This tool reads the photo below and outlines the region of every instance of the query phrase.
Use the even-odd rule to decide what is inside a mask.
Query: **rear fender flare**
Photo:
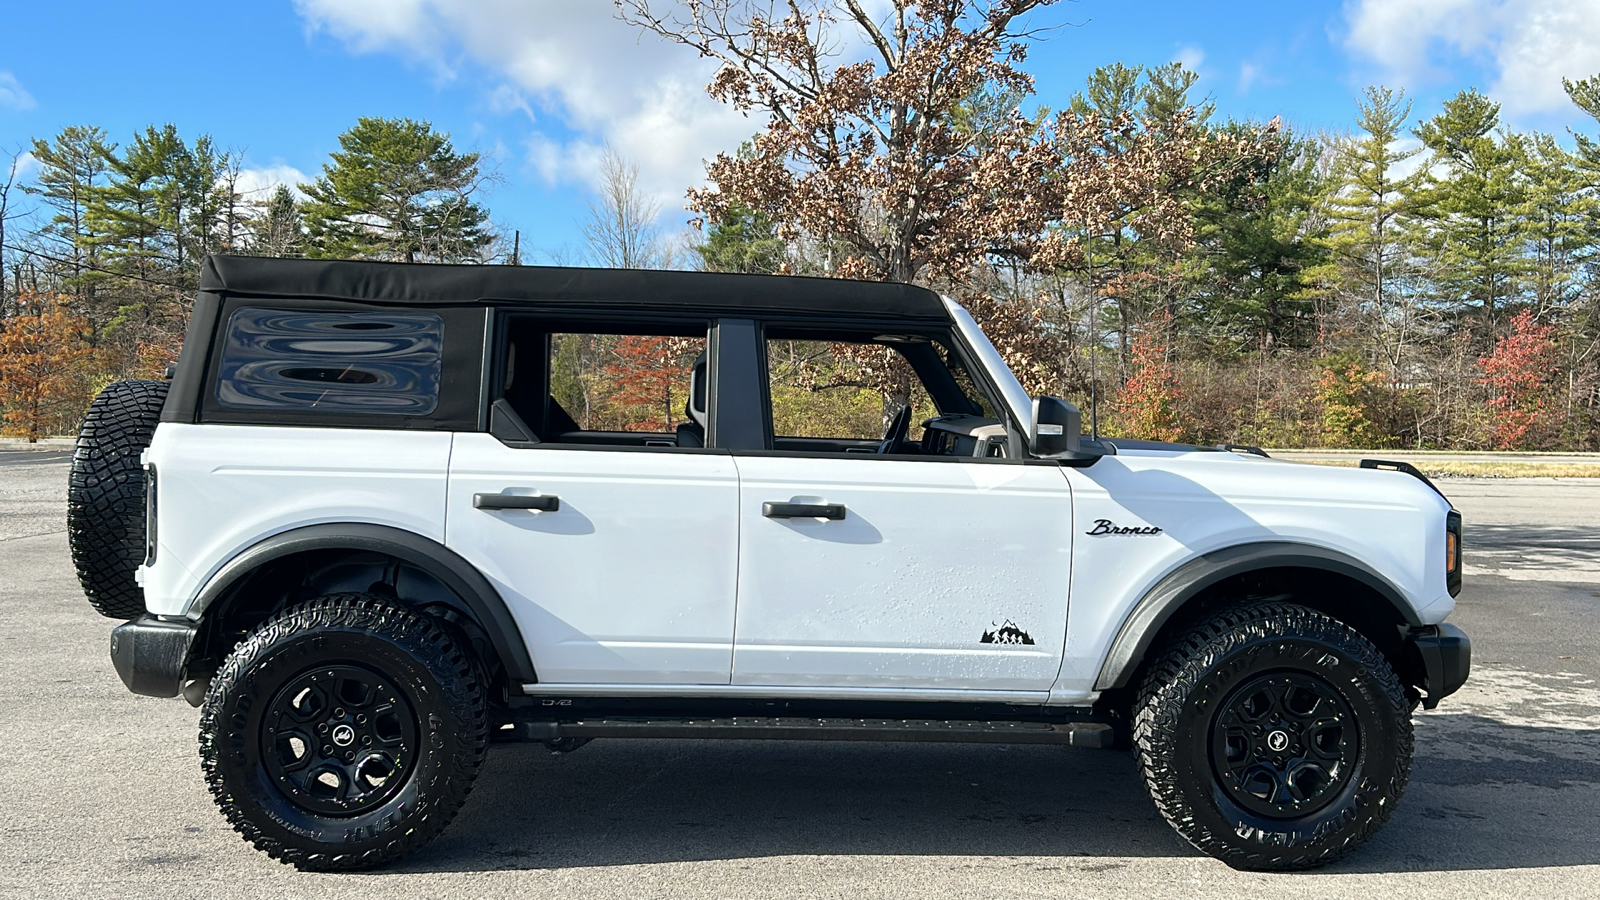
[[[436,541],[399,528],[368,523],[327,523],[291,529],[260,541],[232,558],[207,581],[190,607],[189,618],[199,620],[212,604],[264,565],[281,558],[316,550],[346,550],[381,553],[400,559],[430,574],[457,596],[484,629],[513,684],[536,683],[535,670],[518,626],[498,591],[470,562]]]

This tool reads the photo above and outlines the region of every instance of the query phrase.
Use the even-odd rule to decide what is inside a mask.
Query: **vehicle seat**
[[[677,426],[676,442],[678,447],[689,447],[700,448],[705,446],[706,426],[708,422],[707,407],[707,357],[703,351],[696,359],[691,370],[689,398],[686,404],[685,411],[690,420]]]

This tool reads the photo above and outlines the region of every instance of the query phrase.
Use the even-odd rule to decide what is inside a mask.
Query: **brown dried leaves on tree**
[[[1188,198],[1269,148],[1274,130],[1232,135],[1198,127],[1187,112],[1161,122],[1068,113],[1029,117],[1021,108],[1034,83],[1020,67],[1035,36],[1027,16],[1057,0],[896,0],[883,22],[868,13],[860,0],[615,0],[624,20],[685,45],[721,64],[708,89],[713,97],[765,122],[749,147],[738,155],[720,154],[707,165],[711,187],[689,191],[690,208],[713,221],[741,207],[765,215],[787,239],[809,238],[843,251],[825,263],[829,275],[925,284],[960,292],[978,267],[1000,259],[1043,273],[1082,268],[1084,239],[1115,229],[1180,248],[1192,240]],[[977,302],[1011,362],[1035,369],[1059,356],[1033,314],[998,314],[998,304]],[[1000,97],[997,110],[975,118],[975,102]]]
[[[89,328],[87,319],[71,314],[59,297],[24,292],[17,302],[21,313],[0,322],[0,405],[5,433],[23,437],[32,443],[74,421],[88,403],[82,372],[92,352],[83,339]]]

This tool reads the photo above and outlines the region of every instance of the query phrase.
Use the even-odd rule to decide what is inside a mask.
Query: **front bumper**
[[[135,694],[159,697],[173,697],[179,694],[182,686],[190,648],[197,631],[197,624],[184,620],[166,620],[147,614],[117,627],[111,633],[110,653],[114,667],[128,689]]]
[[[1466,682],[1470,671],[1471,649],[1470,639],[1459,627],[1446,623],[1412,629],[1406,639],[1413,652],[1421,682],[1418,686],[1425,692],[1421,702],[1425,709],[1434,709],[1442,698],[1455,692]]]

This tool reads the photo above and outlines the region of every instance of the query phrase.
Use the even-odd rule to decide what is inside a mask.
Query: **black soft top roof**
[[[641,307],[757,313],[767,311],[948,320],[948,314],[937,294],[912,285],[821,278],[671,271],[527,266],[414,264],[211,255],[203,263],[200,284],[201,291],[249,296],[334,299],[402,304],[437,304],[480,302],[536,305]]]

